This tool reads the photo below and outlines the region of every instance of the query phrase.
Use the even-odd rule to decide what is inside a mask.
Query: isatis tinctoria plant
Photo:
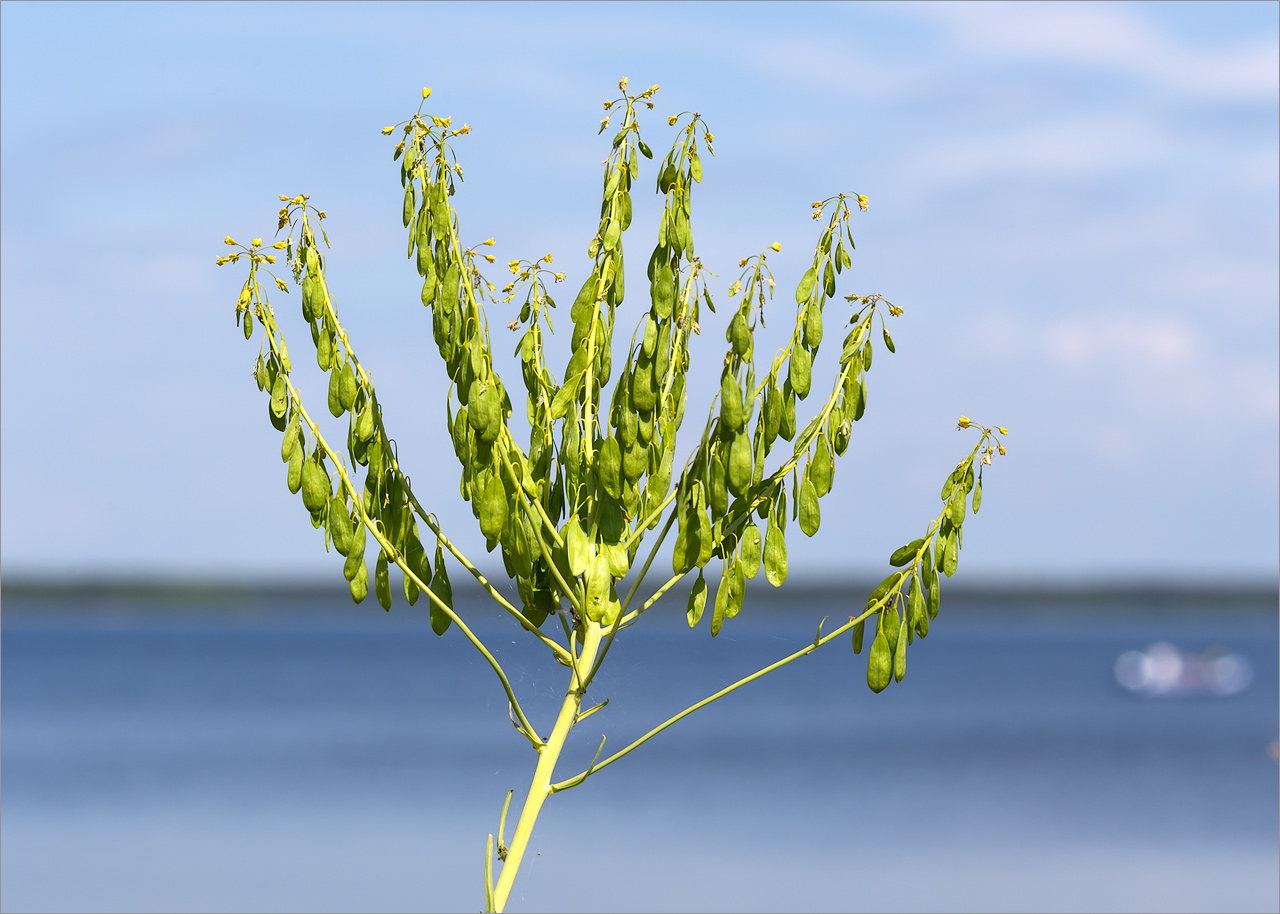
[[[547,364],[544,333],[552,333],[553,287],[566,278],[547,256],[509,261],[511,282],[499,290],[480,270],[495,261],[492,238],[473,247],[464,243],[453,199],[463,175],[453,147],[471,128],[424,112],[428,89],[415,115],[382,133],[396,135],[408,253],[423,281],[421,295],[444,372],[447,426],[439,440],[461,463],[460,491],[516,588],[513,602],[466,557],[414,493],[369,374],[341,323],[326,278],[325,214],[304,195],[282,196],[275,243],[224,241],[235,250],[217,263],[248,263],[235,314],[247,340],[262,328],[254,375],[281,441],[289,491],[300,495],[313,526],[341,557],[352,597],[359,604],[372,586],[378,604],[390,609],[394,566],[410,606],[425,596],[436,635],[455,627],[488,662],[505,692],[511,721],[535,751],[535,772],[507,842],[508,792],[496,839],[487,836],[484,859],[484,900],[487,910],[502,911],[545,800],[581,784],[692,712],[848,633],[860,654],[868,621],[873,625],[866,680],[875,693],[904,676],[908,645],[927,635],[939,608],[939,574],[955,573],[966,516],[981,506],[982,473],[1008,432],[960,419],[959,426],[979,432],[978,441],[945,476],[940,514],[926,522],[921,536],[891,553],[891,572],[852,616],[801,649],[688,707],[616,752],[567,777],[556,779],[556,764],[573,727],[604,704],[582,705],[619,631],[635,625],[676,583],[693,574],[686,611],[690,628],[700,626],[713,585],[708,627],[713,637],[742,610],[747,580],[760,572],[776,588],[787,579],[787,524],[812,537],[820,525],[820,500],[831,491],[834,470],[866,408],[877,326],[884,350],[895,351],[885,320],[903,311],[877,294],[837,295],[838,278],[851,268],[853,214],[867,208],[866,196],[842,193],[811,204],[820,229],[810,264],[795,288],[795,326],[783,347],[758,363],[754,337],[776,283],[766,259],[777,243],[744,260],[721,305],[728,315],[718,395],[683,451],[676,442],[685,414],[691,338],[715,309],[711,272],[694,253],[692,197],[715,139],[700,115],[687,112],[666,119],[676,138],[654,169],[663,207],[647,268],[647,303],[625,299],[624,236],[632,221],[632,192],[644,159],[654,159],[638,122],[659,87],[631,95],[624,78],[599,128],[621,121],[605,157],[600,221],[587,249],[593,266],[569,308],[571,356],[559,376]],[[538,640],[567,671],[564,699],[548,733],[529,719],[504,668],[454,605],[448,563],[460,565],[527,636]],[[318,367],[328,373],[327,410],[336,419],[347,418],[346,438],[325,434],[292,380],[290,352],[267,291],[287,292],[296,286]],[[518,441],[513,399],[495,364],[490,308],[517,333],[528,444]],[[813,360],[824,339],[824,320],[844,333],[830,385],[814,385]],[[671,538],[671,574],[645,588],[660,549]],[[823,391],[814,414],[800,426],[796,410],[817,389]],[[834,320],[823,312],[834,301],[842,306]]]

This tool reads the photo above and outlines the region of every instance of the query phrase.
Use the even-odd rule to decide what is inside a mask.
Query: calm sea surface
[[[988,612],[945,605],[927,640],[912,647],[906,680],[875,696],[865,686],[865,658],[836,643],[705,709],[583,785],[547,802],[509,910],[1276,910],[1280,904],[1280,795],[1274,749],[1280,715],[1277,614],[1124,607]],[[506,789],[527,787],[534,753],[509,724],[505,699],[481,657],[455,632],[435,639],[422,609],[279,602],[270,613],[247,607],[26,607],[6,596],[3,616],[0,906],[6,911],[479,910],[485,835],[496,830]],[[811,640],[818,617],[847,618],[849,602],[834,595],[774,613],[748,609],[716,639],[659,616],[621,637],[591,695],[611,704],[579,726],[560,770],[567,776],[586,764],[606,733],[606,754],[692,702]],[[1113,672],[1118,656],[1161,640],[1196,653],[1216,644],[1249,660],[1251,686],[1233,697],[1141,698],[1118,687]],[[547,730],[566,671],[497,618],[476,607],[477,629],[496,646],[535,723]]]

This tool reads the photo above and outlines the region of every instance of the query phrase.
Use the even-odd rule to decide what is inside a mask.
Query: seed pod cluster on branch
[[[852,214],[867,209],[867,197],[844,193],[813,203],[811,215],[822,227],[810,261],[795,290],[794,326],[785,345],[757,366],[756,339],[776,284],[767,260],[777,243],[740,261],[741,275],[731,285],[718,392],[694,448],[677,468],[677,436],[685,416],[691,335],[700,333],[703,311],[716,312],[709,272],[694,252],[692,191],[703,179],[703,154],[714,155],[713,136],[699,114],[688,112],[667,119],[677,135],[654,171],[663,210],[646,270],[648,301],[614,371],[614,336],[625,300],[624,237],[632,222],[632,193],[651,148],[640,136],[639,115],[657,88],[632,96],[623,82],[599,129],[621,120],[603,164],[600,218],[587,248],[592,268],[570,305],[570,355],[558,379],[548,366],[544,332],[554,332],[552,286],[565,280],[550,255],[507,262],[513,278],[501,291],[481,273],[495,240],[467,246],[453,202],[463,175],[453,144],[471,128],[420,110],[400,126],[393,157],[399,163],[407,253],[422,281],[421,296],[449,385],[445,430],[461,467],[459,485],[490,551],[499,550],[505,572],[516,581],[521,607],[512,609],[452,545],[414,496],[385,425],[372,380],[353,353],[325,275],[323,215],[305,196],[283,197],[277,226],[288,234],[270,250],[284,250],[320,368],[328,373],[327,406],[334,417],[348,416],[347,465],[322,436],[290,380],[287,351],[259,273],[266,272],[283,292],[290,287],[269,271],[275,259],[258,241],[219,262],[249,258],[251,271],[236,308],[250,337],[255,319],[266,331],[255,375],[283,441],[288,484],[340,555],[353,598],[361,602],[370,587],[364,546],[370,533],[379,545],[372,582],[379,604],[390,607],[390,566],[400,567],[410,604],[427,587],[437,634],[456,619],[443,553],[449,552],[533,632],[559,614],[568,636],[588,622],[617,627],[667,532],[674,531],[671,581],[625,619],[634,619],[680,577],[698,570],[687,612],[690,627],[698,625],[710,596],[704,570],[714,559],[721,565],[710,612],[712,636],[741,611],[748,581],[760,573],[776,588],[788,578],[788,523],[812,537],[821,524],[821,500],[833,490],[835,467],[866,407],[876,316],[886,350],[896,351],[885,320],[903,311],[878,295],[846,294],[848,309],[833,319],[846,331],[829,393],[801,429],[796,413],[815,388],[814,367],[841,275],[852,267]],[[937,611],[937,572],[954,573],[968,491],[982,492],[970,468],[948,478],[947,508],[909,559],[912,567],[885,580],[868,605],[878,618],[869,683],[881,684],[881,667],[900,674],[905,647]],[[511,309],[529,430],[527,447],[512,432],[513,400],[495,365],[488,308]],[[662,527],[631,593],[621,600],[616,586],[635,568],[646,534]],[[428,560],[418,522],[437,536],[435,563]],[[861,650],[863,621],[853,635]]]

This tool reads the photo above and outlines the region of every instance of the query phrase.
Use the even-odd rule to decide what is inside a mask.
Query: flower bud
[[[780,252],[781,248],[781,244],[776,242],[770,245],[770,249],[776,252]]]
[[[424,87],[422,91],[422,97],[424,100],[430,97],[432,90],[430,87]]]
[[[389,135],[394,132],[394,126],[388,126],[381,129],[382,135]]]
[[[224,238],[224,243],[228,245],[235,245],[236,241],[229,235]]]
[[[668,126],[674,126],[678,119],[678,115],[673,115],[668,118]]]
[[[998,427],[999,432],[1002,434],[1007,435],[1009,434],[1009,430],[1007,428],[1003,427]]]
[[[490,237],[481,244],[488,246],[493,246],[496,244],[496,240],[494,238]]]
[[[282,250],[286,248],[287,242],[282,240],[274,243],[273,248],[277,250]]]
[[[970,427],[972,423],[970,419],[966,416],[963,415],[959,417],[958,424],[958,428],[963,429]]]

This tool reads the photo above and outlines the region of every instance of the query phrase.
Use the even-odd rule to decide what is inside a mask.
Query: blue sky
[[[935,512],[942,476],[969,445],[954,423],[960,413],[1011,427],[1010,456],[993,466],[960,571],[981,578],[1275,577],[1278,551],[1277,3],[774,5],[0,4],[0,254],[0,489],[0,561],[4,573],[296,576],[339,571],[285,486],[277,439],[249,373],[256,351],[232,324],[240,274],[212,266],[223,235],[270,235],[279,193],[308,192],[330,215],[330,279],[361,359],[371,367],[415,487],[457,540],[479,546],[469,511],[457,498],[457,461],[441,440],[443,379],[403,246],[398,175],[380,128],[415,110],[422,85],[433,86],[432,110],[474,125],[458,150],[468,177],[457,198],[467,236],[497,236],[499,261],[554,251],[574,289],[584,274],[606,141],[594,135],[601,105],[621,76],[662,87],[644,133],[655,150],[671,142],[663,115],[696,108],[718,137],[693,214],[699,253],[729,285],[737,259],[779,240],[777,329],[815,237],[808,202],[849,189],[871,197],[844,292],[880,292],[907,310],[894,326],[898,355],[875,361],[869,409],[827,500],[819,536],[792,549],[792,568],[814,574],[872,573]],[[723,344],[718,327],[702,336],[703,371],[690,406],[705,404]],[[640,199],[630,250],[648,250],[654,201]],[[285,308],[295,348],[305,349],[305,327]]]

